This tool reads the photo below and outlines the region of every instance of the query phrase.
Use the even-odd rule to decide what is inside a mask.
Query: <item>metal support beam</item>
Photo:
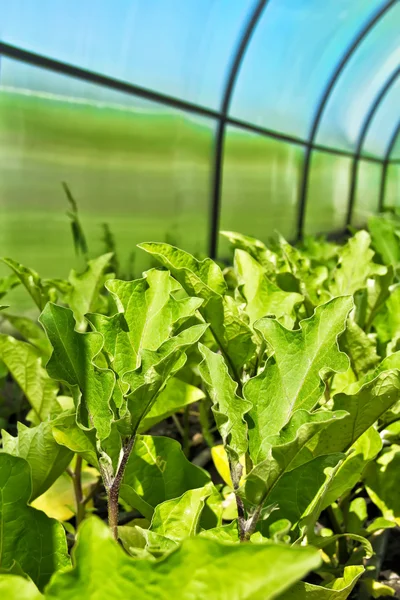
[[[214,145],[214,162],[213,185],[210,213],[211,219],[210,228],[209,251],[210,257],[215,258],[217,254],[221,202],[222,180],[222,168],[225,134],[231,100],[238,73],[250,40],[263,11],[269,0],[260,0],[257,4],[249,20],[234,56],[223,94],[220,113],[220,118],[217,127]]]

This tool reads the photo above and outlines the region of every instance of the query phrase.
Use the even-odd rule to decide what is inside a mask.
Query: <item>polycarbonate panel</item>
[[[379,21],[360,45],[349,60],[329,99],[317,136],[317,142],[340,149],[354,151],[364,122],[372,106],[387,82],[400,64],[400,2],[397,2]],[[393,123],[397,122],[399,114],[397,109],[392,115]],[[382,135],[382,143],[386,143],[387,139],[383,130]]]
[[[233,230],[265,240],[277,230],[289,240],[295,237],[298,200],[298,191],[303,153],[303,148],[255,134],[248,133],[233,127],[228,127],[225,140],[220,230]],[[221,237],[219,255],[226,258],[228,248]]]
[[[370,161],[360,160],[358,167],[357,183],[354,207],[353,206],[352,226],[360,227],[365,225],[369,216],[378,211],[382,172],[382,165]]]
[[[395,143],[393,147],[393,149],[390,156],[391,160],[399,160],[400,158],[400,131],[399,134]]]
[[[312,154],[308,186],[305,219],[305,234],[318,234],[339,231],[345,229],[349,194],[352,159],[323,152],[313,152]]]
[[[392,137],[394,128],[398,121],[400,113],[400,76],[397,81],[391,88],[381,103],[369,127],[368,132],[362,150],[363,155],[378,156],[376,157],[384,158],[388,146]]]
[[[171,2],[166,0],[12,0],[1,13],[0,36],[3,41],[59,60],[158,91],[215,108],[219,107],[228,68],[250,14],[255,4],[255,0],[177,0]]]
[[[384,206],[387,207],[395,207],[400,208],[400,164],[390,164],[387,170],[385,191]]]
[[[145,252],[134,249],[137,242],[148,240],[171,241],[194,253],[205,254],[208,242],[210,183],[210,161],[215,127],[213,121],[194,117],[153,103],[141,101],[112,92],[112,96],[96,86],[9,61],[3,59],[0,95],[0,241],[1,255],[7,255],[38,270],[44,276],[65,276],[74,260],[69,222],[65,213],[68,205],[60,182],[66,181],[77,201],[92,256],[103,251],[101,223],[107,222],[114,233],[123,268],[126,273],[130,252],[136,252],[135,274],[150,264]],[[29,82],[36,81],[36,90],[43,76],[48,90],[52,81],[54,94],[27,90]],[[11,81],[15,83],[17,70],[21,88],[6,86]],[[59,90],[70,89],[70,95],[62,95]]]
[[[230,112],[232,116],[281,132],[307,138],[317,106],[331,76],[346,50],[361,30],[384,4],[381,0],[269,0],[245,55],[234,92]]]

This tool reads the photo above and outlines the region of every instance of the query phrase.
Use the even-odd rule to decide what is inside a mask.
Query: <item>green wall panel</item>
[[[307,198],[305,220],[305,234],[312,234],[342,231],[345,227],[350,181],[350,176],[352,160],[349,158],[321,152],[312,152]]]
[[[0,96],[0,255],[7,255],[36,269],[44,276],[65,276],[74,259],[69,224],[66,214],[67,202],[60,182],[67,182],[77,200],[91,253],[95,255],[103,251],[101,223],[107,222],[114,233],[124,268],[128,265],[129,256],[138,242],[148,240],[171,241],[195,253],[207,253],[209,220],[210,168],[214,130],[214,121],[192,117],[181,112],[113,92],[102,97],[102,90],[93,85],[69,79],[70,94],[50,94],[3,86]],[[148,258],[144,252],[136,251],[136,273],[149,266]],[[64,89],[59,83],[63,76],[47,73],[46,78],[54,77],[54,89]],[[28,77],[41,75],[38,69],[26,67]]]
[[[364,160],[360,160],[358,165],[357,178],[357,183],[354,207],[353,206],[352,226],[360,227],[365,225],[369,216],[378,211],[382,171],[382,165]]]
[[[386,187],[385,192],[384,207],[396,207],[398,210],[400,207],[400,164],[395,163],[390,165],[389,166],[387,172]]]
[[[265,240],[277,230],[290,240],[295,236],[296,226],[298,192],[303,152],[303,148],[255,134],[251,134],[231,127],[227,131],[225,141],[221,216],[220,229],[225,230],[235,230]],[[228,246],[221,238],[220,243],[220,256],[226,256]]]

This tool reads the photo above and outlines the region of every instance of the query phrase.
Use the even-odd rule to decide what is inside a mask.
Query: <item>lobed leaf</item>
[[[26,460],[0,452],[0,520],[2,524],[0,535],[0,562],[3,568],[9,568],[16,560],[25,573],[30,576],[41,590],[45,586],[54,572],[67,567],[70,563],[64,529],[60,523],[47,517],[44,513],[26,505],[31,496],[31,479],[30,468]]]
[[[266,276],[265,269],[249,254],[242,250],[236,250],[235,253],[234,263],[239,285],[246,302],[245,310],[249,317],[251,325],[259,319],[268,315],[274,315],[278,321],[288,328],[292,328],[296,319],[295,307],[303,301],[303,295],[293,292],[286,292],[281,289]]]
[[[72,459],[73,453],[64,446],[59,445],[55,440],[52,433],[53,426],[56,421],[46,421],[35,427],[29,428],[19,422],[17,423],[18,433],[18,437],[13,437],[2,429],[3,451],[8,454],[22,458],[26,460],[30,466],[32,479],[32,491],[30,499],[32,501],[46,491],[62,473],[66,468]]]
[[[243,392],[246,399],[253,404],[249,412],[249,449],[252,460],[256,462],[266,452],[262,449],[268,436],[277,435],[296,409],[312,410],[325,390],[321,376],[327,373],[347,371],[348,365],[348,357],[338,350],[337,338],[344,330],[347,316],[353,305],[351,297],[339,297],[319,306],[312,317],[300,322],[300,329],[292,331],[285,328],[274,319],[262,319],[256,323],[255,327],[261,334],[273,352],[273,356],[269,358],[263,371],[245,384]]]
[[[89,429],[95,428],[100,440],[107,438],[111,431],[112,412],[110,406],[110,402],[114,387],[115,377],[112,371],[108,369],[101,369],[95,365],[94,360],[101,351],[103,344],[103,336],[95,332],[87,333],[80,333],[75,330],[75,320],[71,310],[49,302],[43,311],[39,319],[45,329],[53,349],[53,353],[46,367],[49,374],[52,378],[70,385],[74,391],[77,408],[77,420],[81,427]]]
[[[118,600],[133,597],[137,600],[166,600],[174,597],[183,600],[201,600],[206,597],[215,600],[261,600],[277,598],[282,592],[312,569],[318,567],[320,560],[317,550],[306,548],[272,545],[254,545],[250,544],[226,545],[199,537],[188,539],[174,552],[161,560],[154,561],[128,557],[112,539],[109,531],[102,522],[93,517],[83,522],[74,553],[75,567],[69,571],[57,574],[52,580],[46,591],[47,600],[79,600],[101,595]]]
[[[251,403],[239,397],[236,392],[238,386],[231,378],[222,355],[215,353],[200,343],[199,349],[203,359],[199,366],[200,374],[206,386],[213,404],[212,408],[217,426],[229,458],[234,464],[238,464],[240,458],[247,450],[247,426],[244,416],[251,409]]]
[[[147,436],[137,435],[134,446],[127,463],[120,491],[121,498],[131,506],[137,508],[146,518],[151,519],[157,506],[164,502],[181,496],[185,492],[193,488],[201,488],[211,479],[207,472],[189,462],[183,453],[180,444],[176,441],[170,438],[158,436]]]
[[[41,356],[41,352],[29,343],[17,340],[13,337],[0,334],[0,358],[4,363],[18,385],[22,390],[31,406],[38,422],[45,420],[52,414],[61,413],[61,407],[57,401],[58,385],[54,380],[49,377],[42,365]]]

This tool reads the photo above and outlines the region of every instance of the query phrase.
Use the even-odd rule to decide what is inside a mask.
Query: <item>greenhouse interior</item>
[[[1,4],[0,39],[0,598],[7,600],[363,600],[400,596],[400,0],[14,0]]]

